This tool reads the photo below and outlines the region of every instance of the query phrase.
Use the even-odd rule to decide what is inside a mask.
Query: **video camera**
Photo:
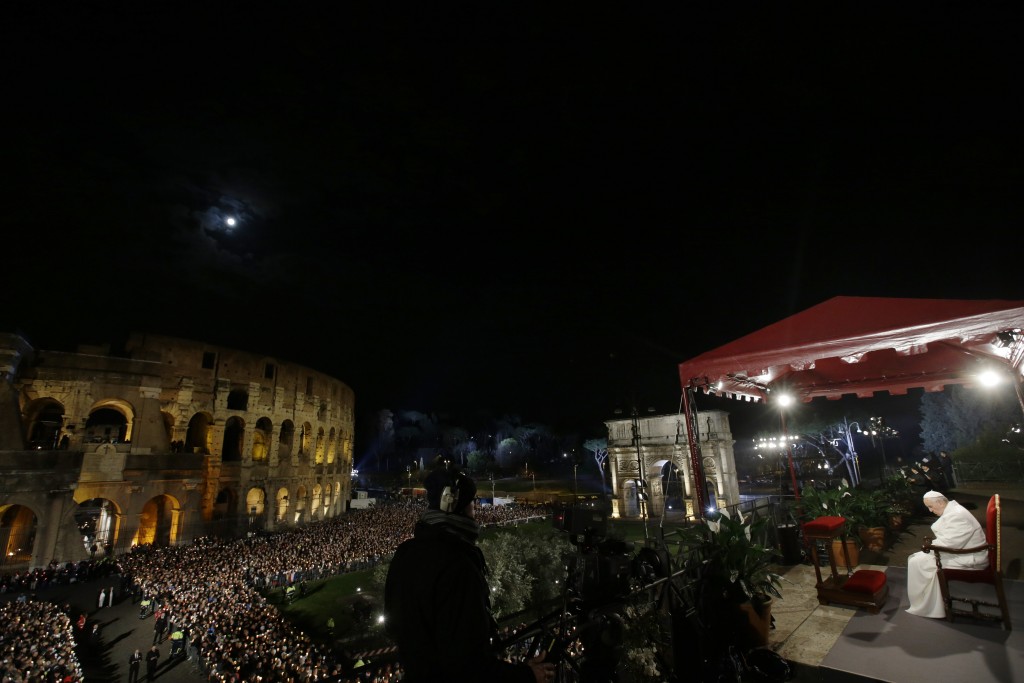
[[[624,541],[607,539],[609,511],[594,504],[576,504],[554,511],[553,526],[557,530],[569,533],[571,542],[579,549],[579,553],[568,558],[566,590],[569,598],[588,602],[606,602],[625,595],[630,591],[633,575],[633,544]]]

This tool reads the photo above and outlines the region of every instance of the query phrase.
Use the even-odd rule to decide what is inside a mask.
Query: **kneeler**
[[[835,516],[823,516],[803,524],[803,534],[815,569],[817,581],[816,586],[819,604],[826,605],[832,603],[851,606],[865,609],[872,613],[878,613],[886,602],[889,590],[884,572],[876,570],[859,569],[851,573],[842,574],[838,571],[835,556],[831,551],[832,541],[844,537],[846,518]],[[831,575],[823,578],[819,556],[819,542],[826,542]],[[846,554],[846,544],[842,543],[843,551]],[[850,564],[847,557],[846,567]]]

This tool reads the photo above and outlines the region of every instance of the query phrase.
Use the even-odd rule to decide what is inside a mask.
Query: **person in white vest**
[[[934,490],[930,490],[922,496],[925,507],[940,518],[930,526],[934,536],[933,545],[959,549],[983,546],[986,542],[985,532],[973,514],[957,502]],[[913,615],[934,618],[946,618],[946,610],[941,593],[934,554],[919,551],[909,556],[907,571],[907,591],[911,606],[906,611]],[[974,553],[958,555],[948,554],[942,556],[943,567],[950,568],[984,569],[988,567],[988,553],[984,550]]]

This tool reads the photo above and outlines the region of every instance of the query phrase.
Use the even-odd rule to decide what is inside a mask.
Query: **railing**
[[[798,523],[796,522],[794,508],[796,504],[795,497],[774,494],[742,501],[725,507],[731,516],[742,514],[745,519],[750,518],[755,520],[766,518],[769,522],[762,527],[763,538],[755,539],[764,546],[778,549],[780,553],[780,560],[785,560],[785,564],[798,563],[801,551],[799,540]],[[665,518],[666,530],[681,523],[688,524],[696,522],[695,516],[676,513]],[[653,519],[651,524],[658,525],[659,519]]]
[[[769,522],[762,527],[763,537],[757,541],[765,546],[777,549],[780,555],[780,561],[784,564],[796,564],[802,559],[802,549],[800,538],[798,516],[796,508],[798,504],[794,496],[776,495],[767,495],[728,506],[730,514],[741,513],[745,518],[762,519],[766,518]]]
[[[1024,458],[1018,458],[1017,462],[1007,461],[985,462],[954,462],[954,470],[957,482],[987,481],[1024,482]]]

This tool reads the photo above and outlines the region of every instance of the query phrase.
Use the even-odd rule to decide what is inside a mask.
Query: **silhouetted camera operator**
[[[400,660],[405,670],[404,683],[415,683],[488,681],[494,683],[548,683],[554,679],[555,669],[553,664],[543,662],[545,652],[525,663],[512,663],[500,659],[494,649],[497,628],[491,612],[485,559],[476,544],[480,528],[475,519],[476,484],[467,475],[446,465],[430,474],[425,481],[429,508],[415,525],[414,537],[399,545],[389,568],[385,589],[386,630],[398,646]]]

